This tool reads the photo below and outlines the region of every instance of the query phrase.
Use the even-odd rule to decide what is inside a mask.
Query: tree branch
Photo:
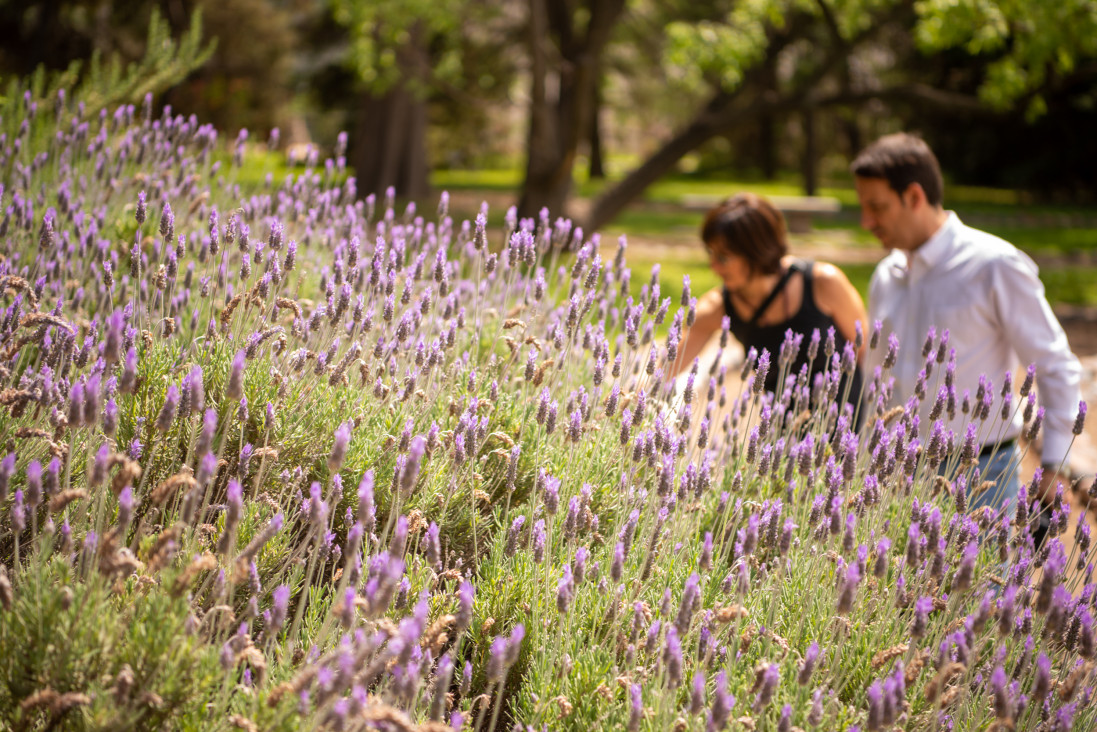
[[[833,13],[826,0],[815,0],[816,4],[819,8],[821,12],[826,26],[836,46],[846,48],[847,41],[843,38]]]
[[[842,106],[858,106],[871,101],[908,102],[950,111],[959,111],[989,116],[997,116],[1001,114],[983,104],[976,96],[948,91],[920,83],[912,83],[889,87],[882,89],[856,92],[848,90],[843,90],[836,93],[809,98],[805,102],[813,106],[825,107]]]

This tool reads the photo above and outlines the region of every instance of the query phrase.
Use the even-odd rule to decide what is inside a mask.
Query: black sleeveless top
[[[732,304],[730,292],[725,285],[722,289],[724,310],[730,321],[730,331],[746,349],[755,348],[760,354],[764,348],[770,352],[770,367],[763,385],[766,391],[777,392],[779,370],[778,358],[788,330],[804,335],[804,340],[786,375],[797,376],[806,363],[809,368],[809,388],[814,382],[815,376],[827,370],[827,360],[823,346],[829,328],[835,327],[835,353],[841,354],[847,341],[838,330],[833,320],[816,306],[813,288],[813,261],[794,259],[774,288],[755,311],[750,320],[744,321],[738,314]],[[803,294],[801,308],[785,321],[769,325],[758,325],[758,319],[781,293],[794,273],[800,273],[803,280]],[[848,392],[847,401],[856,406],[861,396],[861,370],[855,368]],[[819,330],[822,341],[816,357],[809,363],[808,355],[810,338],[814,330]],[[847,379],[843,378],[839,391],[840,395],[846,387]]]

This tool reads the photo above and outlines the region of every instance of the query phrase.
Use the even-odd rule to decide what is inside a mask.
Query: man
[[[1022,409],[1014,408],[1003,418],[1001,390],[1006,375],[1021,366],[1035,365],[1040,404],[1044,407],[1041,498],[1050,504],[1056,482],[1062,480],[1079,402],[1080,365],[1048,303],[1033,260],[1002,239],[964,225],[956,215],[942,208],[943,184],[938,162],[925,141],[905,133],[885,136],[864,150],[851,165],[862,213],[860,223],[892,251],[877,265],[870,287],[868,307],[869,321],[882,323],[882,344],[894,333],[900,341],[894,376],[893,402],[903,403],[917,392],[920,373],[935,356],[943,335],[948,332],[944,355],[955,349],[954,404],[962,404],[965,393],[973,402],[980,392],[980,377],[994,381],[988,392],[995,402],[985,423],[959,410],[944,410],[940,419],[962,445],[969,424],[975,423],[981,480],[997,485],[969,500],[969,510],[987,505],[1014,513],[1019,487],[1017,441],[1023,427]],[[945,383],[949,364],[931,363],[932,376],[924,381],[921,420],[923,444],[932,425],[929,418]],[[866,355],[866,384],[885,358],[886,346],[881,345]],[[935,329],[938,343],[923,345],[931,328]]]

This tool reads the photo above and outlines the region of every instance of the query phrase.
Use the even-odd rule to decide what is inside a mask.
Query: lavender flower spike
[[[163,432],[167,432],[170,428],[176,416],[179,404],[180,394],[177,386],[171,385],[168,388],[163,406],[156,420],[155,426],[158,431]]]
[[[420,434],[412,439],[408,450],[407,459],[400,476],[400,491],[406,494],[410,492],[416,484],[426,447],[426,440]]]
[[[807,686],[810,682],[811,677],[814,671],[820,652],[820,648],[817,642],[813,642],[806,651],[799,672],[797,679],[798,684],[802,686]]]
[[[236,354],[232,364],[226,389],[226,397],[231,400],[238,401],[243,395],[243,380],[245,361],[245,350],[239,350]]]
[[[332,450],[328,457],[327,466],[331,473],[337,473],[341,467],[345,458],[346,450],[350,440],[351,434],[351,422],[344,422],[339,426],[335,432]]]
[[[762,674],[759,690],[753,704],[752,709],[757,712],[763,709],[771,703],[778,684],[780,679],[780,670],[778,664],[767,664]]]
[[[630,713],[627,728],[628,732],[638,732],[643,718],[642,690],[639,684],[631,684],[630,689]]]
[[[727,691],[726,672],[722,670],[715,676],[715,687],[713,695],[713,702],[710,712],[707,732],[718,732],[726,728],[731,712],[736,703],[735,697]]]

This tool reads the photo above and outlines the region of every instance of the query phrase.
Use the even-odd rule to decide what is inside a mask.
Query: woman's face
[[[751,280],[751,269],[746,259],[741,255],[731,252],[722,238],[718,238],[704,244],[709,257],[710,267],[730,290],[740,289]]]

